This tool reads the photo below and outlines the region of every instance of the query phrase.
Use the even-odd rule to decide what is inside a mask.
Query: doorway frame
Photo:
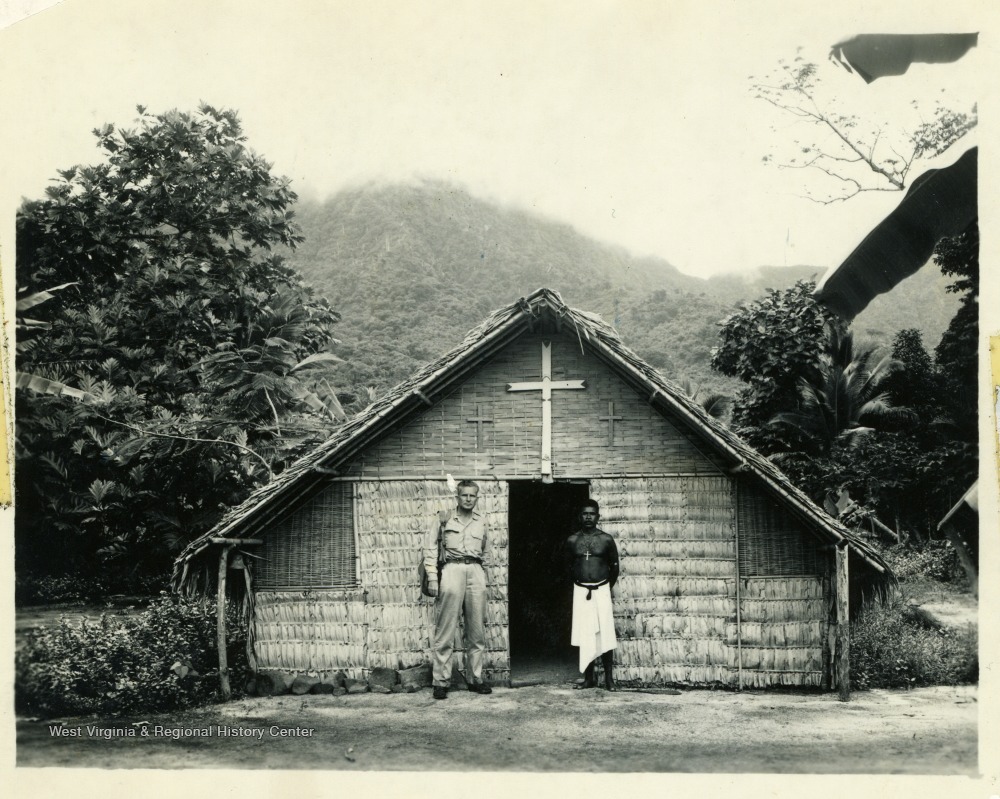
[[[507,658],[510,687],[526,687],[530,685],[543,684],[544,681],[534,680],[518,680],[515,675],[515,667],[513,650],[512,631],[514,620],[511,591],[511,577],[514,572],[513,546],[514,540],[510,516],[514,503],[513,497],[519,492],[517,486],[533,485],[542,488],[557,486],[582,486],[587,495],[580,499],[589,499],[592,495],[593,478],[574,477],[570,478],[556,478],[550,481],[535,476],[522,479],[512,478],[506,479],[507,487],[507,584],[505,588],[505,596],[507,604]]]

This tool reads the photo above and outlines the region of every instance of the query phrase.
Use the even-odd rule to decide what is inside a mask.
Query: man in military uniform
[[[478,694],[491,694],[491,688],[483,682],[482,671],[486,647],[485,616],[487,598],[484,562],[488,541],[488,532],[484,515],[476,510],[479,488],[472,480],[463,480],[457,484],[457,507],[449,513],[442,512],[440,519],[435,515],[429,536],[434,545],[425,548],[425,563],[429,575],[436,576],[438,556],[442,558],[443,564],[436,602],[436,626],[432,644],[433,662],[433,694],[435,699],[445,699],[451,682],[453,649],[461,615],[464,611],[466,667],[465,676],[469,690]],[[440,551],[436,543],[440,537]]]

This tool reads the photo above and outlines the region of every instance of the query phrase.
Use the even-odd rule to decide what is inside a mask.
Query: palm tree
[[[695,382],[689,378],[685,377],[679,380],[677,385],[685,394],[697,403],[713,418],[728,426],[733,405],[732,398],[722,393],[705,391]]]
[[[902,363],[889,356],[880,356],[876,349],[865,349],[855,354],[852,334],[830,326],[828,330],[826,349],[815,372],[798,380],[798,408],[777,414],[770,420],[770,424],[787,435],[791,445],[800,444],[825,456],[830,454],[835,444],[853,445],[860,437],[879,429],[897,428],[915,422],[916,414],[908,408],[893,406],[887,393],[882,387],[887,378],[902,368]]]

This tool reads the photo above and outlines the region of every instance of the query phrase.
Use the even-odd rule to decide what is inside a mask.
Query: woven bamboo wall
[[[737,488],[737,508],[739,519],[740,574],[744,577],[769,576],[822,576],[827,557],[820,540],[809,532],[802,523],[781,507],[758,485],[747,479],[740,479]]]
[[[820,541],[758,486],[745,479],[738,483],[739,548],[741,583],[741,660],[743,667],[743,684],[750,688],[776,685],[823,686],[828,654],[823,651],[829,630],[829,615],[824,594],[828,583],[824,578],[829,558]]]
[[[618,637],[616,677],[624,682],[647,684],[735,684],[735,652],[730,643],[730,623],[735,619],[736,603],[735,511],[730,480],[724,476],[704,477],[593,480],[590,494],[601,503],[601,527],[615,537],[621,554],[621,576],[615,590],[615,615]]]
[[[347,475],[368,478],[457,474],[488,474],[499,479],[533,478],[539,475],[541,442],[541,392],[507,392],[507,383],[540,380],[542,336],[527,333],[481,367],[475,374],[449,395],[368,450],[343,471]],[[552,380],[586,379],[586,390],[553,390],[552,409],[553,477],[607,476],[643,473],[717,473],[716,457],[681,433],[678,427],[655,410],[592,354],[582,351],[576,336],[545,336],[552,344]],[[614,403],[614,440],[609,445],[609,423],[598,418],[609,415],[609,401]],[[478,447],[476,416],[491,420],[481,425],[483,447]]]
[[[259,589],[292,590],[317,589],[351,589],[357,582],[352,487],[349,483],[334,483],[323,487],[298,505],[296,509],[272,526],[252,562],[254,585]]]
[[[258,669],[328,675],[342,671],[355,680],[363,678],[367,662],[366,650],[367,624],[364,598],[360,591],[278,591],[264,590],[255,592],[255,604],[251,630]]]
[[[416,578],[421,549],[428,541],[436,524],[437,511],[454,506],[454,497],[444,481],[363,481],[357,485],[357,525],[359,537],[361,579],[366,591],[367,667],[405,668],[428,662],[430,641],[434,625],[434,601],[421,596]],[[505,482],[478,480],[480,491],[478,509],[486,514],[489,539],[487,562],[488,603],[487,608],[487,648],[484,679],[505,682],[510,678],[507,627],[507,529],[508,487]],[[459,640],[455,667],[464,668],[464,652]]]

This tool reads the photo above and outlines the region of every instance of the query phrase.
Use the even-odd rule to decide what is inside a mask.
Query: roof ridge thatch
[[[817,525],[836,542],[849,544],[877,572],[890,575],[888,566],[878,553],[814,503],[783,474],[780,469],[715,419],[677,385],[656,371],[625,345],[613,327],[596,314],[569,308],[555,290],[541,287],[531,294],[495,311],[480,324],[468,332],[460,343],[395,386],[354,417],[343,424],[324,442],[292,464],[269,482],[255,489],[243,502],[229,510],[214,528],[188,544],[175,561],[173,579],[174,588],[182,588],[189,561],[210,545],[213,538],[229,537],[260,508],[276,501],[294,484],[310,475],[318,479],[317,467],[369,433],[377,433],[378,424],[412,396],[426,401],[426,392],[438,380],[446,376],[465,358],[493,338],[498,338],[521,320],[525,324],[547,310],[573,327],[583,348],[584,341],[653,390],[649,401],[660,400],[693,425],[702,429],[718,448],[762,479],[775,495],[792,505],[799,515]]]

